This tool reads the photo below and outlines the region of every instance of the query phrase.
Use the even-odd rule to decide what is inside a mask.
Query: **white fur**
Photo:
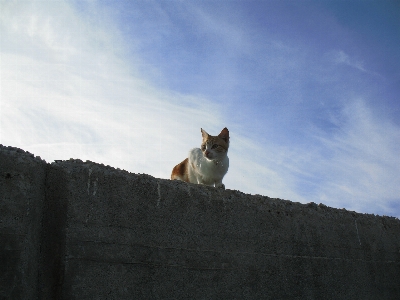
[[[224,153],[216,153],[215,151],[211,151],[211,159],[206,158],[200,148],[195,148],[189,151],[189,157],[188,175],[190,183],[195,183],[207,185],[214,186],[218,188],[225,188],[222,182],[223,176],[227,173],[229,166],[229,159],[226,152]]]

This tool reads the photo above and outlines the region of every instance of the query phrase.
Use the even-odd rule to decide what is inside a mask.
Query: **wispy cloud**
[[[334,207],[343,208],[364,212],[386,214],[391,214],[393,205],[399,202],[400,188],[397,183],[400,179],[400,159],[398,155],[400,148],[400,128],[389,121],[381,121],[374,114],[372,109],[362,99],[351,99],[339,114],[340,121],[333,133],[327,133],[317,129],[311,132],[310,145],[305,147],[297,147],[288,151],[282,151],[282,157],[286,157],[286,153],[294,153],[296,160],[290,154],[285,163],[275,169],[284,179],[295,178],[289,182],[288,190],[297,194],[301,200],[305,198],[316,203],[322,202]],[[298,177],[298,170],[305,172]]]
[[[378,120],[369,106],[363,100],[355,99],[346,106],[343,111],[343,121],[340,127],[340,131],[330,138],[323,138],[323,145],[331,152],[331,160],[325,161],[329,166],[324,166],[324,170],[331,170],[328,178],[329,182],[321,189],[321,194],[325,193],[336,199],[345,199],[341,206],[351,206],[356,210],[365,210],[368,205],[375,210],[378,206],[381,212],[388,213],[392,201],[399,201],[400,187],[395,183],[400,181],[400,159],[398,155],[400,148],[400,128],[389,121]]]
[[[383,78],[382,75],[379,74],[375,72],[369,70],[365,67],[365,63],[359,60],[352,58],[347,54],[343,51],[342,50],[338,51],[332,51],[333,59],[335,63],[339,64],[343,64],[349,66],[367,74],[372,75]]]
[[[341,64],[345,64],[349,66],[353,67],[361,71],[366,72],[362,62],[358,61],[354,61],[350,59],[349,55],[348,55],[342,51],[335,51],[334,54],[334,61],[337,63]]]
[[[18,6],[9,8],[8,14],[2,14],[2,27],[3,39],[12,39],[14,46],[13,50],[2,47],[2,60],[1,71],[2,80],[1,99],[1,125],[0,138],[2,143],[20,147],[43,156],[46,160],[63,159],[77,157],[96,161],[127,169],[133,172],[144,172],[161,177],[168,177],[174,163],[178,163],[187,153],[186,144],[198,144],[196,137],[190,136],[194,129],[199,133],[202,126],[215,130],[220,127],[218,105],[211,105],[207,99],[160,89],[136,75],[134,70],[129,69],[111,47],[99,47],[100,40],[105,36],[104,41],[117,47],[122,47],[118,39],[114,40],[112,34],[101,28],[104,32],[98,36],[98,28],[85,23],[66,3],[62,2],[50,14],[46,3],[42,2],[18,11]],[[10,13],[17,20],[34,20],[24,26],[17,22],[8,22]],[[75,25],[67,23],[60,25],[56,16],[61,14],[63,19],[76,20]],[[63,40],[63,37],[73,37],[78,29],[79,43],[74,38]],[[30,52],[22,47],[29,47]]]
[[[360,212],[390,215],[394,214],[393,209],[399,205],[400,186],[396,183],[400,182],[400,158],[398,154],[400,150],[400,128],[396,125],[389,121],[382,121],[375,115],[373,110],[363,99],[350,99],[343,109],[329,121],[335,123],[335,129],[327,132],[316,126],[309,128],[309,134],[304,137],[307,142],[303,144],[294,143],[279,145],[273,141],[264,143],[243,139],[237,141],[233,140],[231,154],[235,177],[227,177],[228,186],[236,186],[246,192],[257,193],[304,203],[309,202],[323,203],[336,208],[344,208]]]

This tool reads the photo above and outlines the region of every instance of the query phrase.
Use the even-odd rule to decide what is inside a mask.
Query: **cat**
[[[173,168],[171,175],[171,180],[180,180],[192,183],[202,184],[216,187],[217,188],[225,189],[225,185],[221,181],[227,172],[229,167],[229,159],[227,155],[229,144],[229,130],[225,127],[218,136],[211,136],[206,131],[201,128],[202,138],[201,148],[195,148],[189,151],[188,159],[187,158]]]

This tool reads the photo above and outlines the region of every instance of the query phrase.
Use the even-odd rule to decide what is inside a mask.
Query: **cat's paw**
[[[215,185],[216,188],[225,190],[225,185],[222,183],[218,184]]]

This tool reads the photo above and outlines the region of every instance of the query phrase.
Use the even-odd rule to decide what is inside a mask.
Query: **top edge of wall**
[[[35,156],[35,155],[29,152],[19,148],[10,146],[5,146],[1,144],[0,145],[0,152],[1,152],[6,155],[13,156],[17,156],[34,160],[35,161],[43,163],[47,163],[46,161],[39,156]]]
[[[162,181],[172,186],[183,188],[191,188],[208,190],[213,191],[217,190],[213,187],[194,184],[178,181],[172,181],[168,179],[164,179],[156,178],[148,174],[142,173],[134,173],[118,168],[87,160],[85,162],[80,159],[56,160],[54,162],[48,163],[42,158],[20,148],[9,146],[0,145],[0,152],[6,155],[23,157],[37,162],[42,163],[55,167],[60,167],[64,169],[75,168],[86,168],[92,171],[99,171],[107,173],[110,175],[117,174],[124,176],[140,176],[149,180]],[[247,194],[237,190],[226,189],[225,191],[218,190],[230,199],[230,194],[234,194],[251,199],[261,204],[264,201],[272,201],[284,206],[300,206],[315,211],[326,212],[330,211],[331,212],[351,214],[355,217],[357,216],[362,217],[377,218],[377,217],[392,221],[399,222],[398,218],[390,216],[382,216],[374,214],[361,213],[345,209],[346,208],[333,208],[321,203],[318,204],[313,202],[307,203],[306,204],[289,200],[277,198],[272,198],[267,196],[256,194]]]

